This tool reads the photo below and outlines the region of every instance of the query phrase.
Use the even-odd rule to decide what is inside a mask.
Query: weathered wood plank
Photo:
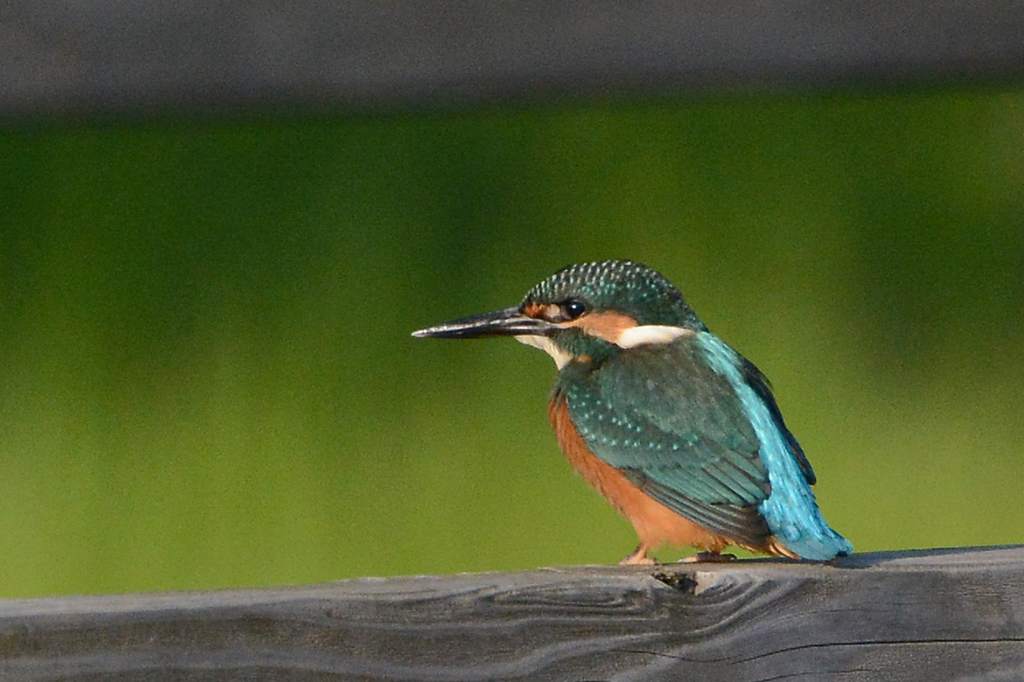
[[[782,0],[770,3],[718,0],[648,3],[527,1],[517,2],[430,2],[226,0],[222,2],[135,0],[129,3],[100,0],[55,3],[44,0],[9,0],[0,13],[0,117],[72,116],[107,113],[251,112],[271,108],[308,111],[331,107],[358,108],[443,106],[573,97],[682,94],[791,88],[1020,81],[1024,73],[1024,3],[1001,0],[927,0],[842,2],[838,0]]]
[[[745,680],[812,679],[859,680],[1024,679],[1024,546],[857,555],[834,566],[763,560],[699,566],[676,564],[653,568],[579,567],[524,572],[385,579],[364,579],[298,588],[0,601],[0,679],[301,679],[480,680],[640,680],[644,679]]]

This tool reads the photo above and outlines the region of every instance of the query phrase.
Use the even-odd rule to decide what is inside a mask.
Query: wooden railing
[[[566,567],[521,572],[356,580],[294,588],[0,601],[0,679],[152,679],[607,680],[865,680],[1024,679],[1024,546],[861,554],[828,565],[772,560],[742,560],[727,564],[673,564],[650,568]]]

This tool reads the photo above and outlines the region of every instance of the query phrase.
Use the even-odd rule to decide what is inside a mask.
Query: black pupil
[[[563,309],[567,317],[574,319],[585,313],[585,305],[581,302],[577,300],[568,300],[563,305]]]

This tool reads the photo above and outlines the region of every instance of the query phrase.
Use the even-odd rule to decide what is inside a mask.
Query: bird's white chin
[[[533,335],[523,335],[513,337],[519,342],[542,350],[551,356],[555,363],[557,368],[560,369],[566,365],[572,358],[571,354],[557,346],[551,338],[545,336]]]

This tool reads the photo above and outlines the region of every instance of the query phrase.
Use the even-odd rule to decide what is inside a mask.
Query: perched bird
[[[567,266],[533,287],[519,306],[448,322],[414,332],[415,337],[464,338],[507,335],[549,353],[559,370],[548,410],[560,446],[574,468],[634,525],[640,543],[622,564],[653,564],[650,552],[663,545],[692,546],[700,550],[693,560],[721,560],[727,544],[785,557],[823,561],[852,552],[851,544],[824,521],[811,488],[816,480],[810,463],[783,420],[767,379],[753,364],[711,333],[665,276],[641,264],[626,260],[612,260]]]

